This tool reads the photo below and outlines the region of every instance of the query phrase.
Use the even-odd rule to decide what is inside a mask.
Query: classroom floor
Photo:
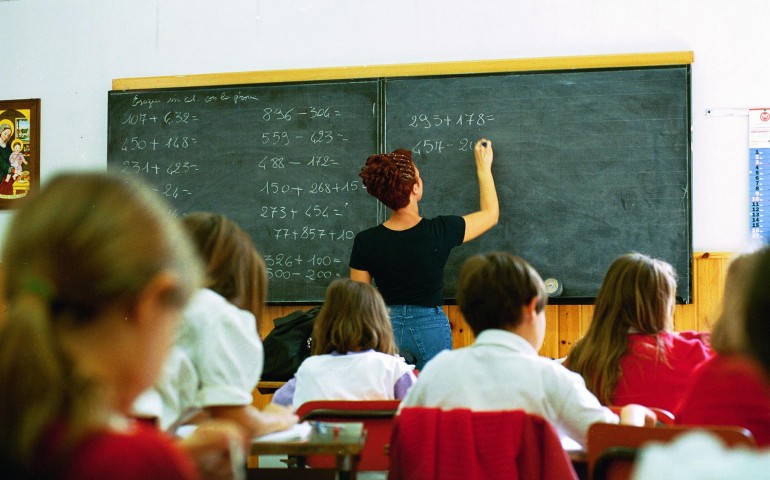
[[[259,465],[264,468],[286,468],[286,464],[280,461],[286,458],[285,455],[265,455],[259,457]],[[386,471],[365,471],[357,473],[357,480],[387,480],[388,472]]]

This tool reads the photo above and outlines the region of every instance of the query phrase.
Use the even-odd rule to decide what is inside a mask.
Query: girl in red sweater
[[[700,365],[693,373],[689,380],[689,385],[675,411],[676,423],[687,425],[731,425],[744,427],[751,431],[759,446],[770,446],[770,385],[759,363],[748,354],[745,326],[745,293],[752,284],[752,279],[759,258],[770,251],[767,247],[752,253],[741,255],[733,259],[728,268],[722,300],[722,311],[712,333],[712,345],[716,353],[714,357]]]
[[[673,411],[684,393],[691,373],[699,364],[711,357],[712,353],[708,341],[708,335],[694,332],[673,332],[673,316],[675,305],[676,279],[673,267],[666,262],[638,253],[622,255],[612,263],[603,281],[596,299],[593,319],[584,337],[577,342],[565,361],[565,365],[583,376],[588,387],[603,404],[620,406],[633,403]]]

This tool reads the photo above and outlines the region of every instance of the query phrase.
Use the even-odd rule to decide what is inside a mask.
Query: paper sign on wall
[[[770,185],[765,178],[765,174],[770,166],[770,108],[754,108],[749,110],[749,194],[750,216],[749,221],[750,237],[753,242],[767,243],[770,238],[770,223],[766,214],[770,209]]]

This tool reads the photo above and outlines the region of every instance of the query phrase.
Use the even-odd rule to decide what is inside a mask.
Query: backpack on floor
[[[264,365],[261,380],[270,381],[286,381],[292,378],[302,361],[310,355],[312,343],[312,331],[315,318],[322,307],[315,307],[307,311],[299,310],[293,312],[288,315],[274,320],[274,328],[266,337],[263,342],[264,352]]]

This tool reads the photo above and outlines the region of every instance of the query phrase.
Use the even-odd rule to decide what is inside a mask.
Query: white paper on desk
[[[561,444],[565,451],[570,452],[581,452],[585,450],[578,442],[571,438],[566,436],[560,436]]]
[[[194,433],[198,426],[194,424],[190,424],[186,425],[183,425],[176,428],[175,432],[176,436],[183,439],[188,437]]]
[[[307,422],[303,422],[294,425],[288,429],[263,435],[258,437],[252,438],[252,442],[270,442],[293,441],[303,441],[309,439],[312,432],[312,426]]]

